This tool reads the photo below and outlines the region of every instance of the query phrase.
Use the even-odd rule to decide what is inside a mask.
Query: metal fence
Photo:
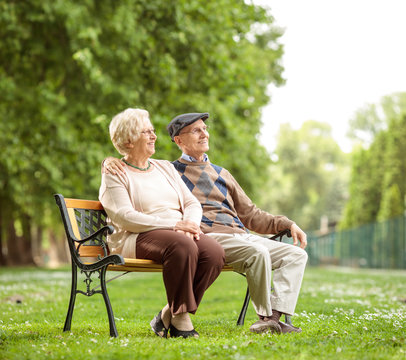
[[[365,225],[355,228],[347,230],[328,233],[324,235],[318,235],[314,233],[308,234],[309,246],[308,244],[309,263],[312,265],[336,265],[358,267],[379,268],[406,269],[406,215],[385,221]]]

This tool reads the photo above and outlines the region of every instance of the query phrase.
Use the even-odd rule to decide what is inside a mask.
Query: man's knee
[[[293,248],[292,246],[292,251],[289,257],[293,258],[295,263],[303,263],[304,265],[306,264],[308,259],[308,255],[306,251],[300,247],[294,246]]]
[[[254,264],[258,265],[261,264],[265,266],[269,265],[270,263],[270,257],[269,252],[265,247],[255,246],[248,246],[247,249],[245,262],[246,266],[250,267]]]

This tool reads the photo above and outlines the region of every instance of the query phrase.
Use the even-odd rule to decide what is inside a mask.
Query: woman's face
[[[139,137],[133,145],[131,152],[134,156],[138,157],[143,156],[149,157],[155,153],[155,142],[158,136],[155,134],[155,130],[152,125],[150,121],[146,121],[140,132]]]

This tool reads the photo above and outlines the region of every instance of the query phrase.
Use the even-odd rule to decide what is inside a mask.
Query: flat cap
[[[174,141],[174,137],[178,135],[183,128],[199,120],[200,119],[204,121],[208,119],[209,117],[209,113],[185,113],[187,114],[182,114],[177,116],[171,120],[171,122],[167,125],[167,129],[172,141]]]

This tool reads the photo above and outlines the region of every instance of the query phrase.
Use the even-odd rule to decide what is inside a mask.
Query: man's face
[[[198,159],[206,152],[209,150],[209,134],[207,130],[207,126],[203,120],[199,119],[199,120],[185,127],[181,130],[179,135],[174,138],[176,143],[182,150],[185,154],[190,155]]]

